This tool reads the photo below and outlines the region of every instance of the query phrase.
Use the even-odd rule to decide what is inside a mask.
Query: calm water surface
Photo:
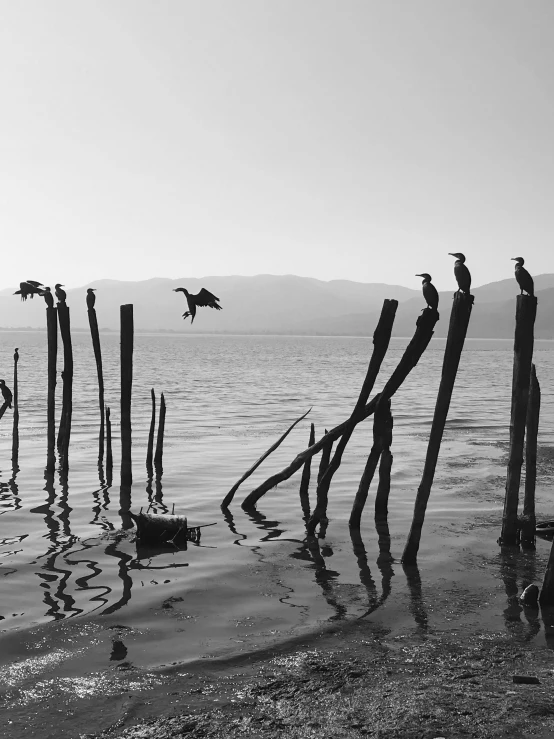
[[[119,338],[109,333],[102,336],[107,405],[112,407],[114,442],[114,484],[109,487],[97,465],[98,414],[96,372],[89,335],[74,334],[75,372],[69,482],[45,481],[46,443],[46,335],[38,332],[0,333],[0,371],[11,386],[14,347],[19,346],[20,441],[18,470],[11,463],[12,411],[0,421],[0,656],[9,685],[18,684],[9,667],[35,654],[61,654],[54,661],[58,672],[101,669],[110,661],[155,665],[241,651],[321,627],[325,623],[364,616],[393,628],[456,628],[461,615],[453,610],[448,596],[454,586],[468,593],[463,617],[526,638],[540,638],[544,627],[524,620],[513,590],[541,576],[550,545],[539,540],[536,554],[502,557],[495,542],[500,530],[508,430],[512,363],[511,342],[475,340],[466,343],[425,524],[417,574],[406,575],[398,563],[410,524],[415,492],[421,476],[445,343],[436,339],[394,399],[394,461],[389,516],[394,562],[377,565],[378,549],[372,514],[372,492],[361,524],[365,552],[353,546],[346,522],[371,443],[371,424],[363,423],[354,434],[331,489],[329,531],[316,547],[306,545],[298,497],[300,472],[261,499],[257,514],[246,514],[239,506],[247,492],[286,464],[307,444],[311,420],[318,434],[348,418],[365,373],[372,342],[365,338],[193,336],[136,335],[133,396],[133,464],[132,511],[153,501],[157,509],[187,514],[190,525],[217,523],[204,531],[200,547],[159,554],[137,551],[133,529],[123,528],[120,510],[129,504],[119,490]],[[535,359],[543,393],[541,414],[538,513],[554,517],[551,495],[554,437],[554,344],[538,341]],[[151,388],[166,395],[167,411],[163,479],[149,484],[145,466]],[[238,492],[230,514],[224,517],[218,507],[227,490],[296,418],[313,405],[312,412]],[[375,389],[379,390],[401,355],[408,340],[395,339]],[[319,458],[314,458],[313,483]]]

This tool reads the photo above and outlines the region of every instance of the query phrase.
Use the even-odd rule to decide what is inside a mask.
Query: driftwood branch
[[[284,440],[299,422],[303,420],[308,415],[311,410],[311,408],[295,421],[287,430],[254,464],[235,484],[226,495],[221,505],[223,509],[228,507],[232,501],[235,494],[239,487],[262,463],[275,449],[277,449]]]
[[[328,443],[336,440],[374,413],[376,407],[381,397],[390,399],[417,363],[431,340],[435,325],[439,318],[438,311],[427,307],[418,319],[415,333],[397,367],[382,392],[361,408],[348,419],[330,431],[312,446],[302,452],[282,471],[272,476],[248,495],[242,504],[242,508],[247,510],[253,508],[261,497],[276,485],[291,477],[307,460],[316,454]]]
[[[311,475],[311,458],[305,462],[302,472],[299,493],[301,507],[306,521],[309,518],[310,514],[309,487]],[[311,422],[309,440],[309,448],[315,443],[315,424]]]

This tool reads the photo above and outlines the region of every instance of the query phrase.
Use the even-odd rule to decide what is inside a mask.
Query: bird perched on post
[[[423,278],[422,285],[422,291],[428,307],[434,310],[438,309],[439,296],[437,291],[435,287],[431,282],[432,278],[428,273],[423,273],[415,275]]]
[[[172,291],[179,292],[183,292],[187,300],[189,310],[184,313],[182,317],[185,319],[190,315],[192,324],[196,315],[197,307],[203,307],[208,306],[217,310],[221,310],[223,308],[218,304],[219,298],[203,288],[196,294],[190,294],[184,287],[178,287]]]
[[[454,256],[456,260],[454,267],[454,274],[459,287],[458,292],[462,292],[466,294],[470,294],[471,280],[471,275],[465,263],[465,256],[461,253],[449,253],[449,255]]]
[[[95,304],[96,297],[94,293],[95,289],[91,288],[90,287],[87,291],[86,302],[88,310],[92,310],[94,308]]]
[[[8,408],[12,408],[12,402],[13,396],[11,390],[6,386],[5,382],[2,378],[0,381],[0,390],[3,396],[4,401]]]
[[[40,294],[45,300],[46,304],[48,308],[53,308],[54,306],[54,301],[53,296],[51,292],[51,288],[47,285]]]
[[[17,363],[19,359],[19,355],[18,348],[15,348],[14,353],[14,362]]]
[[[534,296],[534,284],[533,279],[528,271],[523,267],[524,261],[523,257],[512,258],[512,260],[516,261],[515,270],[515,277],[521,289],[521,293],[522,295],[524,290],[530,296]]]
[[[28,280],[20,283],[20,289],[13,294],[16,295],[20,295],[22,301],[26,301],[28,297],[34,298],[34,294],[40,294],[43,288],[42,283],[32,280]]]
[[[59,303],[65,303],[67,295],[65,291],[61,289],[64,286],[58,282],[55,286],[55,294],[57,298]]]

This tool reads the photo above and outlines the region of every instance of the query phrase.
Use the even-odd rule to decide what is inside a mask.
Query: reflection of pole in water
[[[233,544],[240,546],[241,541],[244,541],[248,535],[238,532],[235,526],[234,519],[233,515],[228,508],[222,508],[222,515],[230,530],[233,534],[241,538],[235,540]]]
[[[410,597],[410,610],[418,627],[423,631],[427,631],[428,627],[428,617],[423,599],[420,574],[417,565],[404,565],[403,567],[407,580]]]
[[[335,613],[330,620],[340,620],[346,618],[347,610],[343,604],[339,603],[333,591],[333,581],[338,577],[339,573],[335,571],[327,569],[324,558],[321,552],[318,540],[315,536],[307,536],[306,543],[314,563],[315,581],[321,588],[326,601],[333,609]]]
[[[122,583],[122,594],[120,599],[111,606],[102,611],[102,615],[108,615],[115,612],[128,603],[131,597],[132,584],[132,579],[129,573],[129,565],[133,559],[133,557],[119,550],[118,546],[121,541],[125,540],[123,536],[119,536],[112,540],[106,548],[105,553],[109,556],[115,557],[119,560],[118,575]]]
[[[361,583],[366,589],[368,596],[368,610],[364,615],[368,615],[380,605],[378,598],[376,585],[371,573],[368,563],[366,550],[359,529],[350,529],[350,533],[354,554],[356,558],[359,569]]]
[[[129,513],[131,506],[131,485],[120,485],[120,506],[119,515],[121,516],[123,529],[129,529],[133,527],[133,523]]]
[[[507,606],[503,613],[506,628],[514,635],[518,636],[526,641],[533,639],[539,632],[541,627],[538,610],[521,604],[519,600],[518,579],[521,583],[521,591],[536,581],[536,555],[534,550],[528,550],[522,553],[512,548],[502,547],[500,553],[500,573],[504,586],[507,598]],[[524,624],[521,617],[522,612],[528,624]],[[545,636],[546,634],[546,621],[545,623]]]

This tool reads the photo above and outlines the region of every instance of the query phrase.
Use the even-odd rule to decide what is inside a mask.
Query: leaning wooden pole
[[[156,416],[156,400],[154,387],[151,390],[151,419],[148,439],[146,459],[146,465],[148,473],[151,477],[152,474],[153,460],[153,450]]]
[[[133,316],[133,304],[120,305],[120,337],[121,387],[121,485],[128,486],[132,484],[132,440],[131,417],[131,407],[133,372],[134,325]]]
[[[99,400],[100,420],[98,461],[99,465],[103,462],[104,456],[105,414],[104,409],[104,387],[103,372],[101,348],[96,310],[92,307],[87,309],[90,329],[97,371]]]
[[[439,388],[430,435],[422,479],[417,492],[412,523],[402,559],[403,563],[409,565],[414,564],[417,557],[426,510],[433,482],[441,444],[454,386],[475,296],[458,291],[454,296]]]
[[[525,463],[525,487],[523,509],[523,515],[521,521],[521,544],[524,549],[535,549],[536,529],[535,500],[537,453],[537,446],[541,397],[540,385],[537,379],[535,365],[532,363],[529,391],[528,408],[526,422]]]
[[[67,471],[68,467],[68,456],[71,430],[72,412],[73,361],[72,344],[70,326],[70,313],[65,301],[58,303],[58,317],[64,353],[64,367],[62,375],[63,384],[62,399],[62,409],[60,425],[58,436],[58,449],[61,459],[62,470]]]
[[[373,350],[362,387],[352,415],[355,416],[365,405],[373,388],[383,360],[387,352],[398,305],[398,301],[386,299],[383,304],[381,314],[373,336]],[[329,490],[333,476],[340,466],[343,454],[354,430],[354,425],[342,435],[331,461],[318,483],[317,494],[317,503],[307,527],[308,533],[313,535],[318,524],[326,520],[326,513]]]
[[[530,379],[534,342],[534,326],[537,308],[537,297],[528,295],[518,295],[516,306],[516,322],[514,348],[514,357],[510,430],[510,446],[502,527],[500,543],[507,546],[514,546],[518,544],[519,530],[517,514],[522,465]]]
[[[382,437],[382,447],[379,469],[379,481],[375,501],[375,520],[376,524],[388,518],[388,502],[390,490],[393,456],[390,449],[392,443],[393,421],[390,403],[384,410],[383,428]]]
[[[154,463],[157,475],[161,476],[163,469],[163,448],[165,427],[166,411],[166,405],[164,396],[161,392],[157,439],[156,448],[154,459]]]
[[[47,335],[48,365],[47,374],[48,378],[47,401],[47,472],[53,475],[55,468],[55,447],[56,443],[55,420],[55,394],[57,378],[57,346],[58,338],[57,333],[58,327],[57,308],[53,307],[46,307],[47,323]]]
[[[302,510],[305,517],[309,517],[310,513],[309,488],[311,475],[311,458],[308,458],[304,465],[302,472],[299,493],[300,501]],[[311,422],[309,440],[309,448],[315,443],[315,424]]]
[[[248,510],[254,507],[259,499],[269,490],[290,477],[310,458],[319,452],[326,444],[339,438],[346,432],[351,430],[359,423],[373,414],[381,397],[390,399],[398,389],[422,356],[432,337],[436,323],[440,319],[437,311],[431,308],[425,308],[417,320],[415,333],[396,368],[382,391],[347,420],[333,429],[313,445],[299,454],[285,469],[269,478],[261,485],[250,493],[242,504],[242,508]]]
[[[17,347],[14,352],[13,394],[12,404],[13,408],[13,423],[12,446],[12,467],[15,469],[18,465],[19,443],[19,418],[18,395],[18,369],[19,353]]]

